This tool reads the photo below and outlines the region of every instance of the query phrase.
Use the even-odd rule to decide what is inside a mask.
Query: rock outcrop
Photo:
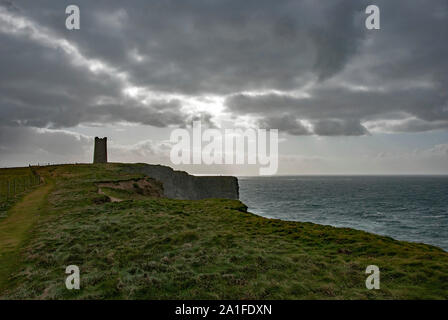
[[[163,184],[164,194],[165,197],[176,199],[196,200],[211,198],[239,199],[239,193],[238,178],[231,176],[194,176],[182,171],[176,171],[169,167],[160,165],[138,164],[134,164],[130,165],[122,164],[122,169],[127,172],[132,173],[139,173],[144,174],[159,181]]]

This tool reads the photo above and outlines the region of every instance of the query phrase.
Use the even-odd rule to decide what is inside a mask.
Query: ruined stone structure
[[[107,163],[107,137],[101,138],[95,137],[94,154],[93,164],[94,163]]]
[[[177,171],[167,166],[144,164],[132,164],[134,165],[121,164],[123,170],[130,173],[141,173],[159,181],[163,184],[164,196],[168,198],[176,199],[193,200],[212,198],[239,199],[239,191],[238,178],[231,176],[194,176],[182,171]]]

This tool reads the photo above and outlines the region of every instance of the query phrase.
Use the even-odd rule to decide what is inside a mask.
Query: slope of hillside
[[[246,206],[237,200],[212,199],[191,201],[160,198],[142,198],[141,194],[121,191],[121,202],[111,202],[107,194],[98,194],[98,184],[113,181],[140,179],[143,175],[124,173],[117,164],[95,165],[70,165],[43,167],[38,170],[40,174],[55,182],[55,187],[49,191],[44,215],[40,216],[29,231],[28,239],[17,248],[17,265],[0,289],[0,297],[4,299],[105,299],[375,299],[448,299],[448,253],[433,246],[405,242],[350,229],[268,219],[246,212]],[[69,265],[78,265],[81,273],[81,290],[70,290],[65,289],[65,268]],[[381,271],[381,290],[367,290],[365,286],[365,270],[368,265],[378,265]]]
[[[19,168],[8,168],[0,169],[0,220],[7,216],[7,211],[16,203],[26,194],[32,190],[39,182],[39,177],[35,176],[32,171],[30,167],[23,167]]]

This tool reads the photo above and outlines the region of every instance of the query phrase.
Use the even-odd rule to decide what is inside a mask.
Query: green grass
[[[347,228],[337,228],[309,223],[289,222],[263,218],[246,212],[246,207],[240,201],[216,199],[193,201],[162,199],[142,200],[141,195],[126,193],[126,201],[114,203],[102,202],[95,183],[131,179],[141,177],[121,172],[119,164],[87,165],[53,166],[40,169],[41,175],[55,180],[55,187],[49,195],[46,212],[34,225],[28,238],[20,248],[20,262],[10,276],[0,297],[7,299],[252,299],[448,299],[448,253],[434,246],[399,241]],[[78,265],[81,272],[81,291],[65,289],[65,267],[72,264]],[[367,290],[365,286],[365,268],[371,264],[379,266],[381,271],[381,290]]]
[[[45,185],[42,185],[23,197],[20,202],[14,205],[9,211],[9,215],[0,221],[0,290],[6,286],[9,274],[17,267],[20,266],[20,257],[19,255],[21,246],[31,237],[31,229],[35,222],[41,217],[45,216],[47,211],[45,207],[47,204],[46,198],[53,185],[51,181]]]
[[[34,184],[38,181],[29,179],[35,179],[32,170],[28,167],[24,167],[22,168],[12,168],[0,169],[0,220],[6,217],[8,211],[12,206],[23,198],[23,196],[33,189],[31,185],[30,181]],[[9,183],[9,192],[8,189],[8,181]]]

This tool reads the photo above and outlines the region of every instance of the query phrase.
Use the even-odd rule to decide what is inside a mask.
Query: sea
[[[397,239],[434,245],[448,251],[448,176],[272,176],[268,177],[238,177],[240,188],[240,200],[248,206],[250,212],[265,217],[293,221],[310,222],[338,227],[347,227],[387,236]]]

